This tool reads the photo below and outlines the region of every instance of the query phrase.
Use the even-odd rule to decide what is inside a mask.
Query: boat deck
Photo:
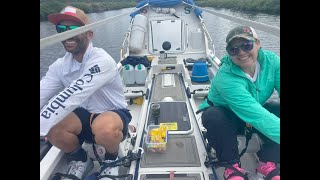
[[[124,41],[121,53],[121,59],[131,56],[146,56],[151,57],[151,68],[147,70],[148,74],[144,84],[124,84],[124,92],[132,118],[129,124],[129,133],[127,137],[120,145],[119,158],[127,155],[129,151],[142,151],[140,160],[133,160],[128,167],[120,166],[119,175],[131,174],[135,180],[165,180],[172,179],[191,180],[210,180],[223,179],[224,167],[213,168],[204,166],[207,159],[206,141],[203,137],[203,129],[201,121],[201,114],[196,114],[199,105],[204,99],[210,89],[211,81],[218,70],[220,62],[209,44],[213,42],[208,34],[201,18],[195,14],[192,8],[184,4],[180,4],[171,8],[176,11],[175,15],[168,13],[160,13],[159,9],[148,6],[142,9],[130,23],[130,29]],[[56,147],[52,147],[40,163],[40,179],[51,179],[56,172],[65,172],[67,168],[67,162],[65,154]],[[149,125],[157,125],[161,123],[172,124],[171,128],[168,132],[165,147],[161,152],[155,152],[147,146]],[[258,163],[255,152],[248,150],[241,158],[242,168],[250,172],[250,179],[260,180],[255,175],[255,169]],[[193,63],[204,59],[207,65],[209,80],[204,82],[194,82],[191,78],[202,78],[204,75],[192,75]],[[100,166],[92,152],[92,144],[86,144],[82,146],[87,150],[90,157],[95,160],[93,169],[89,174],[98,171]],[[160,115],[156,118],[150,107],[155,104],[160,105]],[[259,137],[251,139],[249,144],[257,145]],[[118,69],[123,79],[123,66],[118,62]],[[160,52],[166,52],[165,58],[160,58]],[[137,103],[137,98],[143,99],[143,103]],[[240,147],[243,142],[238,139]],[[170,44],[170,49],[164,46]],[[142,36],[133,36],[138,33]],[[140,27],[140,31],[135,31]]]

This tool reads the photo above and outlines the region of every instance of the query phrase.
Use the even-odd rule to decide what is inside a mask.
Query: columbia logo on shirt
[[[95,65],[89,69],[90,73],[93,74],[101,72],[100,71],[100,69],[98,65]]]
[[[85,74],[85,75],[78,79],[72,84],[65,89],[49,101],[43,108],[40,112],[40,114],[43,118],[48,119],[50,118],[52,114],[58,115],[59,114],[55,111],[61,107],[64,109],[66,108],[65,101],[71,97],[75,92],[84,90],[82,88],[84,84],[91,82],[94,76],[91,74]],[[100,69],[98,67],[98,69],[100,73]],[[94,70],[96,71],[97,69],[95,68]]]

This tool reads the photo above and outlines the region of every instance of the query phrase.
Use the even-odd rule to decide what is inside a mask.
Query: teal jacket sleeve
[[[276,55],[275,56],[275,88],[278,93],[279,99],[280,97],[280,57]]]
[[[275,142],[280,144],[280,118],[271,113],[267,110],[258,102],[251,95],[246,88],[247,82],[240,79],[244,77],[229,78],[225,78],[221,76],[222,80],[216,81],[216,87],[221,96],[232,111],[240,118],[258,130],[266,136]]]

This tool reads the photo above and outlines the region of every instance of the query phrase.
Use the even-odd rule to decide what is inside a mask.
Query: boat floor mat
[[[143,154],[140,166],[143,168],[158,167],[199,167],[201,166],[199,157],[198,150],[194,136],[178,135],[171,135],[171,133],[168,137],[168,141],[166,145],[166,151],[161,153],[147,151]],[[144,148],[146,151],[146,146],[144,142]]]
[[[153,90],[152,88],[152,93],[151,102],[157,102],[162,101],[167,97],[172,98],[172,100],[177,101],[186,101],[185,89],[184,88],[182,84],[181,86],[181,79],[178,74],[173,73],[171,74],[162,73],[155,76]]]
[[[191,128],[190,120],[188,112],[186,103],[184,102],[160,102],[158,103],[152,103],[151,102],[150,107],[154,104],[159,104],[160,106],[160,114],[158,118],[155,118],[151,109],[152,108],[149,108],[147,126],[153,123],[155,124],[153,125],[158,125],[161,123],[176,123],[177,127],[177,131],[189,131]]]

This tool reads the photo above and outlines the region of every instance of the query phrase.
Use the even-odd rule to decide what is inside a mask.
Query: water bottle
[[[138,84],[145,84],[145,82],[147,75],[147,71],[146,67],[142,64],[139,64],[135,66],[135,82]]]
[[[131,85],[135,83],[135,74],[134,70],[135,71],[133,66],[129,64],[126,64],[123,69],[123,80],[124,84],[128,85],[132,84]]]

